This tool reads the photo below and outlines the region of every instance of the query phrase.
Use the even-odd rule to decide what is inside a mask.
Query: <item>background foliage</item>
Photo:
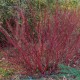
[[[18,6],[16,7],[21,7],[26,9],[30,8],[27,6],[31,6],[32,4],[32,6],[36,11],[40,11],[44,9],[45,8],[49,9],[50,10],[54,10],[55,6],[56,0],[0,0],[0,21],[4,21],[4,19],[6,19],[11,16],[14,15],[14,11],[13,7]],[[63,8],[69,9],[74,8],[76,8],[79,4],[80,1],[78,0],[69,0],[69,2],[64,2],[67,0],[59,0],[59,5]]]

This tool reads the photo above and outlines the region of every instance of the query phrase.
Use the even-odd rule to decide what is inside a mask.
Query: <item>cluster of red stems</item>
[[[28,22],[28,20],[24,14],[24,13],[22,10],[18,12],[18,16],[19,18],[15,17],[17,18],[10,19],[6,21],[6,29],[0,25],[0,32],[5,35],[5,36],[7,40],[12,46],[8,48],[5,50],[5,54],[6,58],[9,62],[14,63],[12,64],[22,65],[27,74],[32,74],[38,72],[42,74],[45,74],[47,71],[49,74],[57,70],[58,64],[63,63],[67,65],[71,65],[71,63],[76,64],[80,57],[80,19],[80,13],[75,10],[74,11],[64,10],[56,10],[51,16],[45,9],[44,15],[40,21],[36,21],[34,18],[34,21],[36,25],[33,25],[34,31],[32,31],[30,26]],[[0,49],[3,50],[3,49],[0,45]],[[19,20],[20,18],[21,22],[20,24]]]

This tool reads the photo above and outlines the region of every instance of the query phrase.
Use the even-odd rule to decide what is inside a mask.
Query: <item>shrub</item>
[[[0,32],[5,35],[5,36],[7,40],[12,46],[8,47],[6,51],[5,49],[5,55],[7,60],[13,64],[20,65],[23,67],[23,70],[25,74],[31,75],[36,73],[45,74],[51,74],[53,72],[57,72],[58,68],[58,64],[60,63],[64,63],[68,65],[73,66],[74,63],[75,65],[79,59],[80,55],[79,53],[80,53],[79,49],[80,47],[80,41],[79,43],[80,38],[80,34],[79,29],[80,25],[79,20],[79,14],[75,11],[68,11],[58,10],[56,7],[56,10],[51,17],[47,10],[46,9],[43,16],[43,20],[39,22],[36,22],[35,29],[35,31],[31,31],[31,29],[28,23],[28,19],[25,16],[23,11],[22,10],[18,12],[18,16],[19,18],[16,17],[12,19],[11,20],[7,20],[6,23],[7,30],[5,29],[0,25]],[[3,48],[0,47],[2,50]],[[12,20],[12,22],[10,21]],[[72,63],[73,61],[73,64]]]

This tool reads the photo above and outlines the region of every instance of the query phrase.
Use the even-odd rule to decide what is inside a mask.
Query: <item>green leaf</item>
[[[80,80],[80,70],[78,70],[69,66],[66,66],[62,64],[59,64],[59,68],[61,69],[60,72],[61,73],[57,76],[63,76],[68,77],[75,76],[76,78],[76,80]]]

